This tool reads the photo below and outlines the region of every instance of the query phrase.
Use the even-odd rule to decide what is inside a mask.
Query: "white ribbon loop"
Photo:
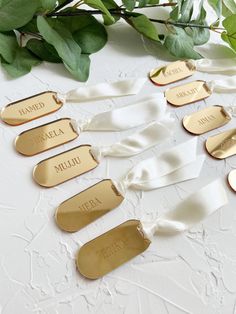
[[[155,157],[144,160],[139,163],[129,171],[125,177],[118,183],[118,189],[122,190],[123,194],[128,187],[138,190],[150,190],[155,189],[180,182],[192,179],[198,177],[205,159],[204,155],[197,156],[197,137],[194,138],[179,145]]]
[[[76,89],[70,91],[65,94],[58,94],[58,99],[64,103],[66,102],[82,102],[98,100],[102,100],[110,98],[123,96],[128,95],[133,95],[139,93],[143,86],[147,80],[146,78],[140,78],[138,79],[129,79],[111,83],[101,83],[96,85],[90,86],[83,86]]]
[[[166,116],[165,120],[160,122],[154,122],[150,124],[146,127],[141,130],[114,144],[110,146],[94,147],[91,148],[91,152],[94,158],[99,162],[103,156],[120,157],[130,157],[138,154],[168,138],[172,135],[175,120],[170,116]]]
[[[228,200],[226,192],[220,180],[217,180],[212,182],[198,191],[191,195],[186,199],[178,204],[174,210],[170,211],[163,215],[154,222],[152,223],[143,223],[144,231],[148,238],[152,238],[156,234],[172,234],[185,231],[190,228],[195,224],[199,222],[204,219],[218,209],[227,204]]]
[[[232,77],[222,80],[213,80],[206,83],[207,87],[212,91],[218,92],[219,93],[236,92],[236,76],[232,76]]]
[[[236,72],[236,58],[231,58],[226,59],[205,59],[193,60],[189,60],[196,68],[197,71],[211,73],[229,73]]]
[[[236,106],[230,105],[232,106],[223,106],[224,111],[231,117],[236,117]]]

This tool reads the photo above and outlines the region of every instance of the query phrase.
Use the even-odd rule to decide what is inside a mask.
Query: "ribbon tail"
[[[236,58],[229,58],[227,59],[207,59],[191,60],[195,66],[197,70],[197,71],[211,73],[236,73]]]
[[[131,79],[110,83],[101,83],[96,85],[90,86],[80,87],[76,89],[72,90],[67,93],[62,97],[64,101],[77,102],[82,102],[98,100],[102,100],[114,97],[119,97],[129,95],[134,95],[140,92],[140,91],[147,80],[146,78],[140,78],[136,79]]]
[[[178,204],[174,210],[170,211],[163,215],[154,222],[152,223],[147,223],[143,222],[144,231],[149,238],[151,238],[156,234],[173,234],[185,231],[203,220],[214,212],[228,203],[228,200],[226,192],[220,180],[215,180],[206,186],[191,195],[186,199]]]
[[[236,92],[236,76],[232,76],[232,77],[222,80],[214,80],[206,83],[209,88],[214,91],[219,93]]]

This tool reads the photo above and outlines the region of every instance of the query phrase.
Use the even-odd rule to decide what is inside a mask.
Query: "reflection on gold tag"
[[[17,126],[44,116],[54,112],[58,110],[62,107],[63,103],[57,99],[57,93],[49,91],[47,92],[41,93],[34,96],[17,101],[9,104],[1,110],[1,117],[4,122],[10,125]]]
[[[90,151],[91,149],[91,145],[82,145],[72,149],[63,153],[54,156],[44,160],[37,164],[34,169],[33,173],[33,177],[36,182],[40,185],[46,187],[52,187],[67,181],[78,176],[87,172],[97,167],[98,163],[93,157]]]
[[[78,137],[78,133],[73,127],[72,119],[67,118],[63,118],[65,119],[60,119],[28,130],[23,132],[16,138],[15,143],[16,150],[20,153],[27,156],[32,156],[50,149],[61,145],[70,142]]]
[[[129,220],[103,234],[82,246],[78,253],[76,261],[78,270],[84,276],[90,279],[96,279],[103,276],[146,250],[149,246],[151,242],[150,240],[146,238],[142,230],[142,223],[138,220]]]
[[[236,129],[232,129],[230,130],[208,138],[206,142],[206,148],[209,154],[214,157],[219,159],[223,159],[231,156],[236,154]]]
[[[63,202],[57,209],[55,217],[57,225],[63,230],[70,232],[74,232],[79,230],[90,223],[102,216],[111,210],[115,208],[123,201],[124,197],[120,194],[111,180],[107,179],[108,180],[103,180]]]
[[[228,176],[228,180],[229,184],[234,191],[236,192],[236,170],[232,170],[229,174]]]
[[[205,81],[194,81],[189,83],[171,88],[170,87],[167,91],[166,89],[165,96],[166,98],[169,103],[175,106],[181,106],[192,103],[197,101],[202,100],[208,97],[212,94],[211,90],[208,87]]]
[[[180,80],[186,78],[190,76],[194,73],[196,69],[194,65],[190,62],[187,60],[183,61],[179,61],[173,62],[163,67],[158,68],[151,71],[149,75],[150,78],[152,82],[158,85],[166,85]]]
[[[226,112],[222,106],[211,106],[203,109],[183,118],[183,125],[186,130],[193,134],[199,135],[207,132],[222,126],[228,123],[231,119],[231,118],[227,112]]]

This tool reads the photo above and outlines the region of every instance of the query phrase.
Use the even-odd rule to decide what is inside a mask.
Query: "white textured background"
[[[177,109],[170,107],[177,119],[176,131],[173,138],[160,146],[132,159],[104,159],[100,166],[92,172],[52,189],[41,188],[32,181],[32,170],[34,165],[41,160],[83,143],[100,144],[109,144],[129,133],[84,133],[75,141],[58,148],[31,158],[21,156],[16,153],[13,146],[14,137],[24,130],[63,117],[84,118],[99,112],[132,103],[150,93],[166,90],[147,82],[140,95],[112,100],[82,104],[68,104],[61,110],[54,114],[18,127],[11,127],[0,123],[0,314],[85,314],[89,313],[110,314],[182,314],[186,313],[199,314],[236,314],[236,241],[235,196],[226,185],[230,200],[229,205],[208,218],[204,223],[198,225],[185,234],[168,238],[157,238],[145,253],[99,280],[91,281],[83,279],[75,269],[74,257],[80,245],[124,221],[131,218],[154,219],[159,214],[168,210],[191,193],[211,181],[219,177],[225,182],[227,173],[236,166],[236,156],[220,162],[207,156],[201,175],[198,179],[150,192],[142,193],[128,192],[126,201],[118,208],[77,233],[67,234],[59,230],[54,223],[54,210],[61,202],[106,177],[117,179],[136,162],[163,149],[192,137],[182,129],[181,120],[184,115],[209,105],[228,104],[236,102],[235,94],[225,95],[215,94],[205,101]],[[146,76],[148,71],[170,59],[160,50],[153,51],[152,46],[145,47],[140,37],[130,28],[120,23],[109,28],[109,43],[104,49],[92,57],[92,68],[88,84],[121,79]],[[65,92],[78,86],[61,65],[43,64],[24,77],[11,81],[1,70],[0,75],[0,102],[2,107],[9,102],[47,90]],[[225,47],[210,44],[200,51],[204,54],[219,57],[228,52]],[[199,152],[204,151],[204,141],[208,136],[234,126],[236,121],[232,121],[227,126],[199,137]],[[197,73],[189,81],[196,79],[212,79],[213,76]]]

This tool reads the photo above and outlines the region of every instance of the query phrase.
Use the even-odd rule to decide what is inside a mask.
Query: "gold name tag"
[[[27,156],[32,156],[50,149],[61,145],[69,142],[77,138],[79,133],[73,128],[73,124],[70,118],[63,118],[28,130],[23,132],[16,138],[15,143],[16,150],[20,153]]]
[[[60,204],[56,211],[55,217],[57,225],[63,230],[69,232],[73,232],[77,231],[104,215],[111,210],[115,208],[123,201],[124,197],[120,194],[111,180],[107,179],[108,180],[103,180],[96,184],[81,192]]]
[[[62,106],[64,104],[57,99],[57,93],[49,91],[47,92],[41,93],[34,96],[17,101],[9,104],[1,110],[1,117],[4,122],[10,125],[15,126],[20,125],[44,116],[59,110]]]
[[[72,149],[63,153],[54,156],[44,160],[37,164],[34,169],[33,173],[33,177],[36,183],[42,186],[47,187],[52,187],[60,184],[78,176],[87,172],[97,167],[98,163],[93,157],[90,151],[92,147],[89,145],[82,145]]]
[[[169,103],[175,106],[181,106],[192,103],[197,101],[202,100],[208,97],[212,94],[211,90],[208,88],[205,81],[194,81],[189,83],[175,87],[166,90],[165,95],[166,98]]]
[[[183,125],[186,130],[191,133],[197,135],[199,135],[207,132],[222,126],[228,123],[231,119],[231,118],[222,106],[211,106],[205,108],[190,115],[184,117],[183,120]]]
[[[78,253],[76,261],[77,267],[80,273],[84,276],[90,279],[96,279],[103,276],[133,258],[145,251],[149,246],[151,242],[150,240],[146,238],[142,230],[142,226],[140,220],[129,220],[125,222],[89,242],[82,246]]]
[[[233,170],[229,173],[228,178],[228,182],[232,189],[236,192],[236,170]]]
[[[177,61],[169,64],[163,67],[158,68],[153,70],[149,73],[150,80],[154,83],[161,86],[165,85],[181,80],[190,76],[194,73],[196,69],[195,68],[190,62],[186,60],[187,61]]]
[[[231,130],[224,132],[208,138],[206,142],[206,148],[209,154],[214,157],[218,159],[223,159],[232,156],[236,154],[236,129],[231,129]]]

